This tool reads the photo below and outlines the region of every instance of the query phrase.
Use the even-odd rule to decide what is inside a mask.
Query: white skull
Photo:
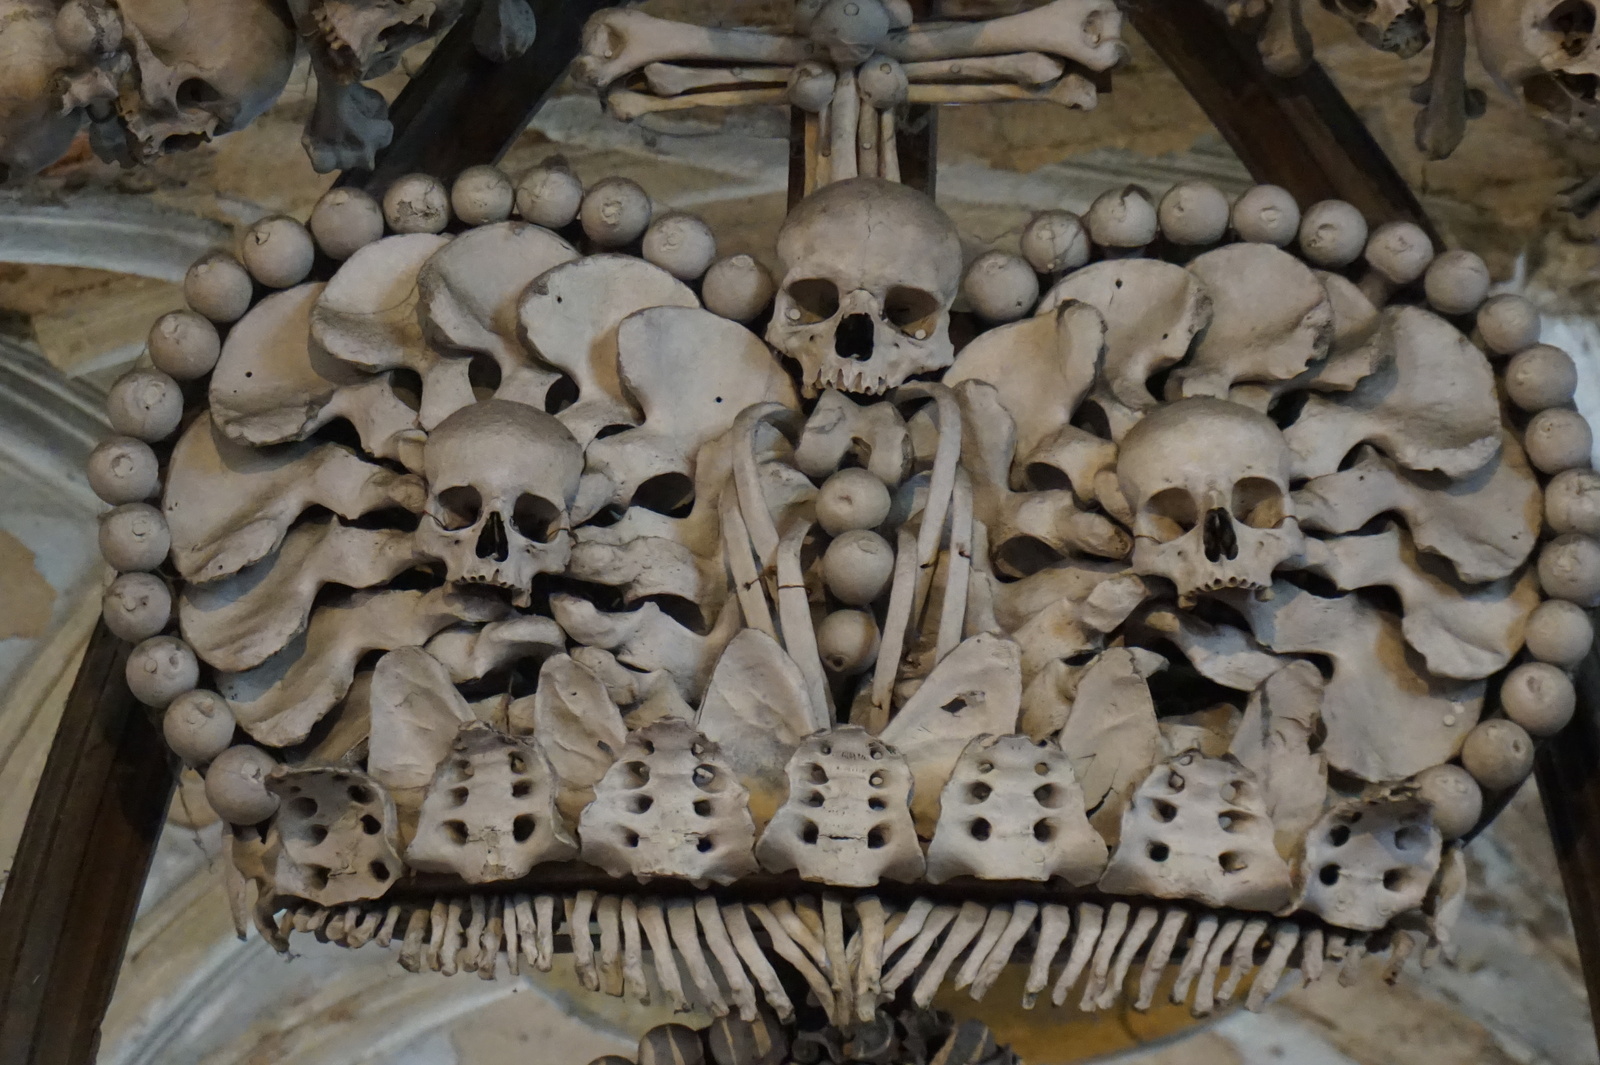
[[[1428,26],[1422,5],[1413,0],[1323,0],[1324,6],[1340,15],[1351,23],[1365,42],[1375,48],[1392,53],[1401,58],[1412,58],[1429,44]]]
[[[312,0],[311,16],[321,37],[320,47],[324,48],[333,66],[342,76],[355,80],[368,80],[391,70],[406,50],[430,38],[456,18],[462,7],[461,0]]]
[[[1270,588],[1275,567],[1302,553],[1304,542],[1288,496],[1290,453],[1278,427],[1266,415],[1228,401],[1201,397],[1180,400],[1157,409],[1131,428],[1122,441],[1116,470],[1120,486],[1135,514],[1133,568],[1138,575],[1166,577],[1176,585],[1181,605],[1191,605],[1198,594],[1232,587],[1260,591]]]
[[[416,535],[421,552],[445,562],[450,583],[479,584],[511,590],[516,606],[529,606],[532,581],[540,573],[562,573],[568,564],[571,548],[569,512],[583,468],[582,450],[568,430],[554,417],[522,403],[491,399],[475,403],[450,415],[431,432],[424,447],[424,469],[430,495]]]
[[[948,368],[955,356],[948,334],[949,312],[960,282],[962,259],[959,238],[952,222],[926,195],[904,186],[874,178],[855,178],[831,184],[809,196],[788,215],[778,237],[778,257],[785,272],[766,339],[802,365],[804,394],[812,396],[829,387],[855,393],[882,394],[915,374]]]
[[[1474,36],[1484,67],[1499,84],[1519,97],[1536,114],[1572,134],[1600,136],[1600,38],[1596,37],[1596,8],[1587,0],[1481,0],[1471,6]]]
[[[63,113],[58,77],[72,59],[57,44],[54,27],[57,6],[49,0],[0,0],[0,182],[19,179],[37,172],[63,155],[83,123],[81,113]]]

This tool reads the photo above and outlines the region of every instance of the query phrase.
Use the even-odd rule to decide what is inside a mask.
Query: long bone
[[[815,47],[803,37],[777,35],[759,30],[708,28],[657,18],[635,10],[604,10],[591,17],[584,30],[584,50],[574,64],[574,76],[599,89],[651,64],[668,61],[718,61],[730,63],[794,65],[810,57]]]
[[[928,914],[927,918],[892,969],[881,979],[882,994],[892,998],[904,982],[916,971],[942,934],[957,917],[959,909],[952,905],[936,905]],[[892,956],[892,952],[886,952],[886,957]]]
[[[1144,945],[1155,928],[1160,914],[1159,908],[1154,906],[1142,906],[1138,911],[1112,962],[1110,973],[1094,1004],[1100,1010],[1111,1009],[1122,996],[1125,981],[1135,956]]]
[[[777,597],[786,650],[799,668],[805,680],[814,720],[826,728],[833,720],[832,694],[822,667],[800,557],[804,541],[812,523],[802,520],[794,524],[783,534],[776,557]]]
[[[648,1005],[651,998],[643,964],[642,930],[640,926],[637,901],[630,895],[624,895],[621,902],[620,917],[622,929],[623,949],[622,974],[625,997]]]
[[[1075,924],[1076,930],[1068,958],[1051,992],[1051,1003],[1059,1007],[1065,1003],[1069,994],[1093,956],[1104,925],[1105,909],[1096,903],[1083,902],[1078,905]]]
[[[749,1023],[758,1017],[754,988],[747,975],[715,899],[709,895],[701,895],[695,901],[694,910],[707,945],[722,971],[732,1005],[742,1019]]]
[[[886,54],[905,62],[976,56],[990,56],[1036,50],[1063,57],[1096,71],[1108,70],[1119,62],[1126,51],[1120,39],[1121,13],[1109,0],[1057,0],[1026,12],[982,22],[915,25],[890,35],[881,48]]]
[[[759,903],[751,903],[748,907],[749,912],[755,916],[767,932],[773,950],[797,971],[810,988],[815,997],[831,1015],[834,1002],[831,984],[826,976],[813,964],[810,956],[796,943],[785,926],[767,906]]]
[[[1100,997],[1107,988],[1111,966],[1116,950],[1127,932],[1131,906],[1125,902],[1115,902],[1108,907],[1105,922],[1095,949],[1078,1008],[1084,1012],[1093,1012]]]
[[[1022,1005],[1024,1009],[1033,1009],[1039,996],[1049,985],[1050,967],[1071,928],[1071,911],[1066,905],[1047,903],[1042,906],[1040,917],[1040,926],[1036,938],[1033,957],[1026,980]]]
[[[1009,920],[995,944],[985,957],[972,982],[969,994],[975,1001],[984,998],[1011,959],[1014,950],[1021,940],[1031,929],[1040,909],[1039,904],[1026,900],[1020,900],[1013,905]]]
[[[979,934],[987,919],[988,911],[979,903],[967,901],[962,906],[938,951],[913,991],[913,1000],[924,1009],[929,1005],[957,957]]]
[[[756,940],[749,926],[744,906],[738,903],[731,903],[722,907],[721,915],[730,938],[740,958],[780,1021],[788,1024],[794,1016],[794,1007],[779,977]]]
[[[873,676],[867,713],[864,719],[856,722],[874,733],[881,733],[890,721],[891,701],[909,626],[918,573],[915,536],[903,525],[898,532],[894,568],[884,628]]]
[[[904,63],[903,68],[908,81],[915,83],[988,82],[999,81],[1024,86],[1041,86],[1054,81],[1061,76],[1065,68],[1061,60],[1036,50],[1003,55],[964,57],[950,60],[927,60]]]
[[[1013,911],[1009,904],[1001,904],[990,908],[978,936],[956,973],[953,983],[954,990],[966,989],[974,983],[984,963],[995,948],[1010,923]],[[980,996],[973,995],[974,1000]]]
[[[977,85],[915,83],[907,88],[908,103],[926,105],[983,103],[1013,101],[1044,101],[1079,110],[1092,110],[1098,102],[1098,92],[1093,82],[1080,74],[1073,72],[1064,75],[1048,86],[1039,88],[1006,83]]]
[[[664,96],[619,89],[608,92],[605,97],[606,110],[619,121],[632,121],[649,114],[679,111],[705,107],[723,108],[786,104],[788,91],[781,87],[748,87],[718,91],[695,92],[682,95]]]
[[[787,85],[792,68],[785,66],[761,66],[743,65],[723,68],[719,67],[689,66],[665,62],[653,62],[642,69],[651,92],[660,97],[669,97],[712,90],[761,85]]]
[[[675,1012],[685,1012],[691,1008],[683,988],[661,901],[653,899],[639,901],[637,909],[639,921],[649,943],[657,980],[667,1001]]]
[[[1181,1005],[1187,1000],[1189,992],[1201,970],[1205,959],[1220,927],[1221,918],[1215,913],[1202,913],[1198,919],[1186,952],[1185,959],[1175,980],[1169,996],[1171,1003]]]
[[[1217,976],[1224,957],[1245,929],[1245,917],[1232,917],[1225,922],[1205,953],[1191,1010],[1195,1016],[1207,1016],[1215,1009],[1216,1001],[1215,990]]]
[[[1155,993],[1189,917],[1188,912],[1180,907],[1171,907],[1165,911],[1160,927],[1146,957],[1141,973],[1134,1008],[1140,1011],[1148,1010],[1154,1002]]]
[[[1276,989],[1290,956],[1301,937],[1301,931],[1298,925],[1291,921],[1282,921],[1274,928],[1272,944],[1268,956],[1257,973],[1246,1000],[1247,1008],[1254,1012],[1261,1011]]]
[[[1229,958],[1229,974],[1217,992],[1217,1001],[1224,1004],[1231,1001],[1245,974],[1254,967],[1254,954],[1269,923],[1265,917],[1254,917],[1247,922],[1234,946]]]

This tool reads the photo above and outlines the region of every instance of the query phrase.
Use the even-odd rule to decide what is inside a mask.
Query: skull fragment
[[[1593,138],[1600,135],[1600,38],[1596,34],[1596,7],[1588,0],[1482,0],[1471,7],[1474,35],[1484,67],[1497,82],[1520,97],[1529,109],[1565,132]]]

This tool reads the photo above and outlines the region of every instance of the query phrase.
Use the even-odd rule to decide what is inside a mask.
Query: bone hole
[[[969,785],[967,791],[969,801],[973,803],[981,803],[987,800],[992,792],[992,788],[987,784],[980,781]]]
[[[1330,863],[1323,866],[1318,873],[1321,883],[1327,886],[1334,886],[1338,881],[1341,874],[1341,868],[1339,865]]]
[[[870,829],[867,835],[867,844],[869,849],[881,849],[886,845],[888,836],[888,825],[879,824]]]
[[[803,324],[831,318],[839,311],[840,294],[834,282],[821,278],[796,280],[786,292],[795,306],[801,312],[800,317],[790,320]]]
[[[884,317],[901,332],[919,339],[925,339],[932,334],[936,327],[941,301],[935,294],[907,286],[895,286],[886,293],[883,306]]]
[[[631,499],[631,505],[672,517],[687,517],[692,509],[695,498],[693,479],[682,473],[670,472],[650,477],[637,487]]]
[[[696,787],[702,790],[714,793],[722,790],[723,784],[714,766],[703,763],[695,767],[691,775],[692,781]]]
[[[1174,804],[1157,798],[1152,804],[1151,811],[1156,820],[1166,823],[1173,821],[1178,813],[1178,809]]]
[[[875,323],[869,315],[862,313],[853,313],[845,316],[836,330],[834,340],[835,353],[838,357],[855,361],[866,361],[872,358],[874,347]]]
[[[692,805],[693,812],[698,816],[703,817],[710,817],[712,814],[711,801],[706,799],[702,799],[695,801]]]
[[[375,860],[369,864],[369,872],[377,880],[387,882],[390,878],[391,874],[387,866],[383,861]]]
[[[325,826],[317,824],[309,824],[304,827],[302,835],[306,842],[314,846],[322,843],[328,835],[328,830]]]
[[[805,801],[807,805],[816,808],[824,805],[825,800],[821,792],[817,791],[812,791]]]
[[[801,834],[801,839],[805,844],[812,845],[817,843],[819,835],[818,825],[808,819],[803,826]]]
[[[440,520],[446,529],[457,530],[476,524],[482,509],[481,496],[476,488],[464,485],[442,489],[437,496],[437,501],[444,512]]]
[[[1245,478],[1235,484],[1232,497],[1232,516],[1243,524],[1255,529],[1268,529],[1277,527],[1286,518],[1284,494],[1276,484],[1264,478]]]
[[[829,779],[825,770],[818,763],[810,763],[807,768],[810,783],[817,785],[826,784]]]
[[[1064,801],[1061,790],[1052,784],[1045,784],[1035,789],[1033,794],[1036,802],[1042,807],[1049,809],[1059,808]]]
[[[508,753],[508,763],[511,773],[518,775],[522,775],[528,773],[526,757],[520,752],[513,750]]]
[[[1170,790],[1174,792],[1179,792],[1183,791],[1186,783],[1185,778],[1177,772],[1173,772],[1169,774],[1167,783]]]
[[[512,828],[514,840],[519,843],[527,841],[534,833],[536,826],[536,819],[530,814],[525,813],[516,816],[513,820]]]
[[[875,744],[869,747],[869,755],[872,760],[881,760],[884,756],[884,752],[881,746]]]
[[[1151,842],[1147,847],[1147,854],[1150,860],[1157,862],[1163,862],[1167,860],[1170,855],[1170,849],[1165,843],[1159,842]]]
[[[992,772],[994,768],[993,762],[983,761],[978,764],[977,769],[980,774],[986,774]]]
[[[528,780],[521,780],[513,783],[511,790],[511,794],[513,798],[526,798],[531,794],[532,788],[532,782]]]
[[[1187,489],[1180,487],[1170,487],[1154,494],[1146,503],[1147,517],[1151,519],[1149,523],[1158,542],[1166,542],[1177,539],[1194,528],[1200,519],[1196,502]]]
[[[203,109],[223,102],[224,98],[222,93],[209,83],[199,78],[189,78],[182,81],[175,92],[175,99],[180,108],[189,109]]]
[[[956,714],[967,708],[968,704],[967,700],[963,697],[958,696],[941,705],[941,709],[949,713]]]
[[[348,795],[353,802],[362,805],[371,804],[374,800],[374,795],[371,789],[361,784],[353,784],[348,789]]]
[[[637,833],[630,830],[624,830],[624,847],[633,848],[639,847],[640,837]]]
[[[640,741],[643,749],[647,755],[653,754],[656,752],[656,748],[652,740],[647,739],[643,739]]]
[[[461,777],[468,779],[472,778],[475,771],[471,761],[464,759],[459,759],[454,763],[454,767]]]
[[[647,795],[634,795],[631,801],[632,812],[636,814],[642,814],[649,811],[653,805],[653,798]]]
[[[1040,820],[1033,825],[1032,832],[1035,839],[1040,842],[1048,842],[1054,837],[1054,826],[1052,822],[1048,820]]]
[[[1349,826],[1345,825],[1336,825],[1329,831],[1328,838],[1328,842],[1334,847],[1342,847],[1349,841],[1351,834],[1351,830]]]
[[[1219,826],[1226,832],[1236,832],[1241,831],[1250,817],[1248,813],[1238,810],[1227,810],[1218,815]]]
[[[881,797],[873,796],[868,799],[868,806],[870,810],[877,811],[883,811],[886,807],[886,803]]]
[[[1407,825],[1399,828],[1394,834],[1394,844],[1397,849],[1408,850],[1421,845],[1425,842],[1427,836],[1423,829],[1415,825]]]
[[[711,848],[716,846],[710,836],[702,836],[695,841],[694,848],[702,854],[711,854]]]
[[[330,871],[327,867],[314,865],[304,867],[313,888],[319,890],[325,888],[328,882]]]
[[[502,372],[499,364],[493,357],[480,352],[471,354],[468,366],[468,382],[476,400],[490,399],[502,384]]]
[[[832,752],[831,744],[823,744],[820,748],[820,753],[824,756],[829,756]]]
[[[1561,37],[1561,48],[1569,57],[1576,58],[1587,49],[1595,29],[1596,22],[1594,8],[1585,0],[1565,0],[1551,10],[1545,21],[1546,30]]]
[[[1223,508],[1214,508],[1206,512],[1202,534],[1202,545],[1205,556],[1212,563],[1236,559],[1239,551],[1238,541],[1234,521],[1229,511]]]
[[[561,513],[555,504],[530,493],[523,493],[518,498],[513,508],[511,522],[516,531],[525,538],[537,543],[546,543],[558,529]]]
[[[869,776],[868,781],[869,785],[874,788],[884,788],[886,779],[884,772],[876,771]]]
[[[1401,868],[1394,868],[1385,872],[1382,882],[1385,889],[1393,892],[1397,892],[1405,888],[1409,877],[1409,871]]]
[[[455,806],[459,807],[466,804],[470,796],[470,789],[465,786],[458,786],[450,790],[451,797]]]
[[[315,815],[318,810],[318,805],[315,800],[308,797],[302,797],[291,800],[289,806],[291,812],[297,816],[309,818]]]
[[[369,814],[361,817],[360,822],[364,833],[368,835],[376,835],[380,833],[382,829],[381,821]]]
[[[1049,774],[1050,770],[1048,763],[1040,762],[1035,765],[1034,770],[1037,775],[1044,776]]]
[[[1246,783],[1240,780],[1233,780],[1221,788],[1219,793],[1224,803],[1237,803],[1246,790]]]
[[[464,846],[468,840],[468,831],[464,822],[457,820],[445,821],[442,827],[453,843],[459,846]]]
[[[689,744],[689,753],[693,755],[697,758],[704,758],[706,755],[706,745],[696,739],[693,743]]]
[[[992,829],[990,823],[986,819],[978,818],[972,821],[969,828],[970,833],[973,838],[982,841],[989,840]]]
[[[650,779],[650,769],[645,763],[638,761],[625,763],[624,768],[629,777],[629,786],[636,788],[642,787],[648,784]]]
[[[1247,864],[1244,858],[1236,852],[1225,852],[1219,855],[1218,862],[1223,871],[1227,873],[1234,873],[1242,871],[1246,868]]]

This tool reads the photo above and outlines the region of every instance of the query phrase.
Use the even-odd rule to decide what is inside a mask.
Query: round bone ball
[[[876,620],[870,611],[847,609],[833,612],[824,618],[817,628],[816,636],[818,651],[824,666],[831,672],[842,675],[854,675],[874,665],[878,653],[880,636]]]
[[[114,383],[108,393],[106,407],[109,420],[114,431],[148,442],[160,441],[170,435],[180,423],[183,411],[183,396],[178,381],[160,370],[134,369],[125,374]]]
[[[1584,659],[1594,642],[1594,629],[1587,613],[1582,607],[1568,601],[1552,599],[1541,603],[1528,618],[1525,631],[1525,644],[1529,653],[1539,661],[1565,668],[1574,668]]]
[[[569,225],[577,216],[583,199],[584,191],[581,181],[564,165],[546,164],[528,171],[518,182],[515,192],[516,211],[525,221],[552,229],[558,229]]]
[[[106,440],[92,451],[87,462],[87,476],[91,488],[100,499],[113,506],[145,500],[155,495],[159,488],[159,462],[148,444],[132,437],[118,436]]]
[[[98,541],[102,556],[112,568],[124,573],[153,570],[160,566],[170,550],[170,532],[164,517],[156,507],[141,501],[120,506],[101,516]]]
[[[1539,554],[1537,569],[1541,586],[1549,597],[1569,601],[1588,608],[1600,605],[1600,544],[1588,537],[1570,533],[1561,535],[1544,545]]]
[[[1368,240],[1368,226],[1360,211],[1345,201],[1329,199],[1313,204],[1303,215],[1298,232],[1300,246],[1306,258],[1315,265],[1327,269],[1339,269],[1353,262],[1362,254]]]
[[[1461,750],[1461,763],[1485,790],[1498,791],[1514,787],[1527,777],[1533,766],[1534,745],[1526,731],[1514,722],[1500,718],[1481,721],[1468,735]]]
[[[254,279],[267,287],[281,289],[299,284],[309,275],[315,259],[315,245],[309,230],[296,219],[281,215],[263,218],[250,227],[244,237],[241,253],[244,264]]]
[[[1155,204],[1146,189],[1133,185],[1129,185],[1119,189],[1108,190],[1095,199],[1084,218],[1086,227],[1094,244],[1102,247],[1116,249],[1130,249],[1142,247],[1154,240],[1159,226]]]
[[[723,258],[712,264],[704,275],[701,294],[704,306],[715,314],[739,322],[750,322],[769,306],[776,291],[775,282],[767,269],[750,255],[740,254]]]
[[[579,215],[584,233],[601,248],[613,248],[625,246],[638,239],[645,231],[651,220],[652,208],[648,194],[638,183],[624,177],[609,177],[593,185],[584,196]]]
[[[815,114],[827,109],[834,96],[837,83],[837,74],[828,64],[815,60],[808,60],[793,67],[788,78],[786,94],[791,105],[802,110]]]
[[[1482,814],[1482,788],[1467,771],[1453,764],[1443,764],[1424,771],[1415,777],[1419,798],[1433,807],[1433,822],[1446,840],[1459,838],[1476,826]]]
[[[1504,382],[1507,395],[1516,406],[1525,411],[1532,412],[1570,404],[1577,386],[1577,372],[1574,362],[1564,351],[1551,345],[1537,344],[1521,351],[1511,358],[1505,367]]]
[[[1257,185],[1248,190],[1234,203],[1231,213],[1231,225],[1241,241],[1269,244],[1284,248],[1294,241],[1300,227],[1301,213],[1293,196],[1285,189],[1272,185]]]
[[[232,257],[219,252],[207,255],[196,261],[186,273],[183,288],[186,301],[194,311],[216,323],[234,322],[248,311],[253,295],[253,282],[245,267]]]
[[[1571,719],[1575,709],[1576,695],[1573,683],[1563,670],[1551,664],[1540,662],[1528,662],[1515,667],[1502,681],[1500,692],[1501,707],[1507,717],[1534,737],[1547,737],[1559,732]]]
[[[1082,266],[1089,261],[1090,245],[1088,235],[1079,216],[1066,210],[1047,210],[1035,214],[1026,226],[1021,237],[1020,246],[1023,256],[1038,273],[1057,274]]]
[[[791,1060],[787,1035],[769,1012],[761,1010],[754,1021],[746,1021],[736,1012],[716,1019],[705,1033],[712,1061],[716,1065],[780,1065]]]
[[[212,371],[220,354],[221,339],[214,325],[206,318],[190,310],[178,310],[164,315],[155,322],[149,334],[147,343],[151,360],[157,369],[178,380],[193,380]]]
[[[510,179],[496,167],[489,165],[480,165],[467,168],[458,175],[451,189],[450,202],[456,217],[470,225],[483,225],[503,221],[509,218],[514,204],[515,192]]]
[[[1229,224],[1230,206],[1222,192],[1206,181],[1187,180],[1175,184],[1163,197],[1158,208],[1158,219],[1163,234],[1174,244],[1193,246],[1213,243],[1221,239]]]
[[[1447,315],[1463,315],[1475,312],[1484,301],[1491,281],[1487,266],[1477,254],[1461,249],[1455,249],[1440,254],[1428,268],[1424,281],[1424,289],[1428,302],[1435,310]]]
[[[900,61],[878,53],[860,67],[857,74],[859,91],[863,101],[869,106],[881,111],[893,108],[906,101],[909,86],[906,72]]]
[[[215,759],[231,746],[236,724],[233,714],[227,702],[218,693],[196,688],[179,696],[167,708],[163,717],[163,734],[170,748],[190,765],[202,765]]]
[[[1499,355],[1510,355],[1538,342],[1541,326],[1539,310],[1523,297],[1512,294],[1501,294],[1489,298],[1478,311],[1476,322],[1483,341],[1490,351]]]
[[[1524,447],[1531,464],[1541,472],[1552,475],[1565,470],[1589,465],[1593,444],[1592,432],[1586,420],[1576,410],[1556,408],[1543,410],[1533,416],[1526,427],[1524,437]]]
[[[1572,468],[1556,474],[1546,486],[1544,496],[1545,520],[1557,534],[1576,532],[1592,536],[1600,536],[1600,473],[1588,468]]]
[[[700,1033],[681,1024],[663,1024],[648,1030],[640,1039],[637,1056],[639,1065],[705,1065],[705,1053]]]
[[[130,691],[141,702],[152,707],[163,708],[179,695],[194,688],[198,681],[198,663],[192,650],[183,640],[170,636],[156,636],[143,641],[131,652],[124,672]]]
[[[688,281],[701,277],[710,267],[716,256],[716,240],[709,226],[698,217],[686,213],[674,212],[659,217],[650,224],[643,239],[642,250],[645,259],[681,280]]]
[[[384,234],[383,209],[369,193],[358,188],[333,188],[323,195],[313,209],[309,223],[309,229],[322,251],[332,259],[345,260],[361,248],[382,238]]]
[[[382,202],[383,214],[390,229],[398,234],[439,233],[446,228],[450,220],[449,196],[442,182],[430,174],[414,173],[400,177],[391,184],[385,193]]]
[[[1033,267],[1021,258],[999,250],[991,250],[979,256],[968,269],[962,281],[962,291],[975,312],[989,322],[1010,322],[1027,315],[1037,302],[1040,294],[1038,279]]]
[[[853,529],[842,533],[831,542],[823,556],[822,569],[824,580],[830,592],[840,601],[851,606],[864,606],[873,602],[883,593],[892,576],[895,560],[894,550],[885,538],[869,529]]]
[[[255,825],[272,816],[279,806],[279,798],[267,789],[264,781],[278,764],[266,751],[251,745],[239,745],[225,749],[213,759],[205,775],[205,794],[210,805],[223,820],[235,825]]]
[[[847,467],[832,474],[822,486],[815,500],[817,519],[829,535],[836,536],[853,529],[870,529],[881,525],[889,513],[891,496],[883,482],[866,470],[858,467]]]
[[[1420,226],[1410,222],[1396,221],[1382,225],[1372,232],[1365,249],[1365,259],[1374,271],[1390,284],[1398,286],[1410,284],[1422,276],[1434,257],[1434,249],[1430,239]]]
[[[119,638],[131,642],[137,642],[159,634],[171,620],[172,596],[167,584],[154,574],[141,572],[123,573],[111,582],[102,600],[102,617],[110,631]]]

